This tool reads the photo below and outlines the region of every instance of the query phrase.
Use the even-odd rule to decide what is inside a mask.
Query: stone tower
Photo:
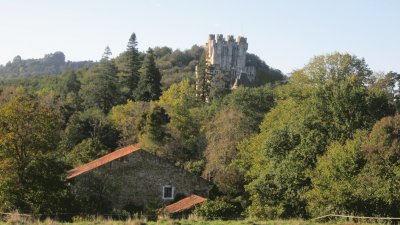
[[[255,67],[246,67],[246,55],[248,47],[247,39],[244,37],[238,36],[236,40],[234,39],[233,35],[228,35],[225,39],[222,34],[218,34],[216,39],[214,34],[210,34],[207,42],[205,46],[206,62],[212,69],[211,73],[213,78],[218,76],[219,80],[213,79],[209,81],[211,85],[215,87],[233,89],[237,87],[241,79],[245,78],[248,82],[253,82],[255,78]],[[196,77],[198,77],[197,68],[196,69]]]

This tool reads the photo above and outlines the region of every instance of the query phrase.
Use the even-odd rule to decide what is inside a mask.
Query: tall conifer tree
[[[161,74],[155,63],[154,55],[153,51],[150,47],[149,49],[143,63],[141,70],[140,69],[141,74],[140,79],[138,83],[138,86],[135,92],[135,100],[145,101],[158,100],[162,93],[161,88]]]
[[[135,33],[131,33],[133,34],[131,35],[127,46],[126,65],[127,70],[123,80],[124,86],[125,84],[128,89],[127,98],[128,98],[132,99],[134,91],[137,87],[140,75],[139,71],[140,67],[140,61],[139,54],[137,46],[137,42]]]

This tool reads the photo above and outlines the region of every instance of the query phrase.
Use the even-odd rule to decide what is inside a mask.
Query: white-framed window
[[[162,198],[165,200],[170,200],[174,199],[174,187],[170,185],[167,185],[163,186]]]

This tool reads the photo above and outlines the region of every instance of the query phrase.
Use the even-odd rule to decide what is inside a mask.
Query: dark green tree
[[[73,93],[78,94],[79,91],[81,87],[81,82],[78,80],[77,75],[75,71],[71,71],[66,73],[66,77],[65,92],[66,93],[72,92]]]
[[[144,113],[138,126],[138,130],[140,131],[140,138],[139,138],[141,145],[145,147],[152,152],[164,157],[168,157],[168,153],[166,150],[167,139],[170,137],[166,125],[170,122],[170,118],[165,109],[161,107],[157,106],[148,112]]]
[[[196,69],[197,69],[196,74],[196,93],[199,98],[204,102],[209,102],[209,98],[211,90],[211,86],[212,74],[213,70],[212,66],[207,64],[206,59],[207,51],[203,51],[199,64]]]
[[[108,46],[104,53],[99,65],[93,69],[91,76],[89,76],[82,86],[81,95],[83,99],[85,108],[89,108],[96,107],[100,109],[106,114],[114,105],[118,104],[121,100],[121,96],[118,88],[117,69],[113,60],[110,60],[111,52]]]
[[[143,133],[147,133],[146,134],[151,141],[158,143],[162,143],[162,142],[167,135],[166,128],[165,130],[165,125],[169,123],[170,122],[170,118],[166,112],[164,108],[156,106],[158,107],[156,107],[150,111],[142,115],[142,119],[143,119],[139,126],[139,130]]]
[[[161,74],[155,62],[153,51],[150,47],[149,49],[143,63],[141,70],[140,69],[141,74],[137,89],[135,91],[135,99],[141,101],[145,101],[158,100],[162,93],[161,88]]]
[[[127,99],[133,99],[134,90],[136,89],[139,81],[140,75],[140,71],[139,73],[141,63],[140,58],[140,57],[137,46],[136,34],[132,33],[129,39],[125,56],[125,72],[124,70],[121,76],[121,81],[120,81],[122,86],[126,87],[127,91],[126,96]]]
[[[79,92],[81,88],[81,82],[78,80],[77,75],[75,71],[71,71],[64,74],[62,74],[63,78],[63,80],[61,90],[61,98],[62,96],[61,105],[61,111],[63,115],[65,121],[67,122],[72,114],[76,111],[77,111],[81,110],[82,106],[82,99],[80,95],[79,96]]]

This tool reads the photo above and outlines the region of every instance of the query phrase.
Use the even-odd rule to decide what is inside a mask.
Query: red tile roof
[[[172,214],[173,213],[181,212],[194,206],[200,203],[207,201],[207,199],[196,195],[192,195],[190,196],[185,198],[175,203],[169,205],[165,207],[165,211],[168,213]]]
[[[133,152],[141,149],[141,147],[132,145],[117,150],[104,156],[97,159],[86,164],[80,166],[69,171],[68,170],[67,179],[71,179],[82,174],[92,170],[105,164],[125,156]]]

